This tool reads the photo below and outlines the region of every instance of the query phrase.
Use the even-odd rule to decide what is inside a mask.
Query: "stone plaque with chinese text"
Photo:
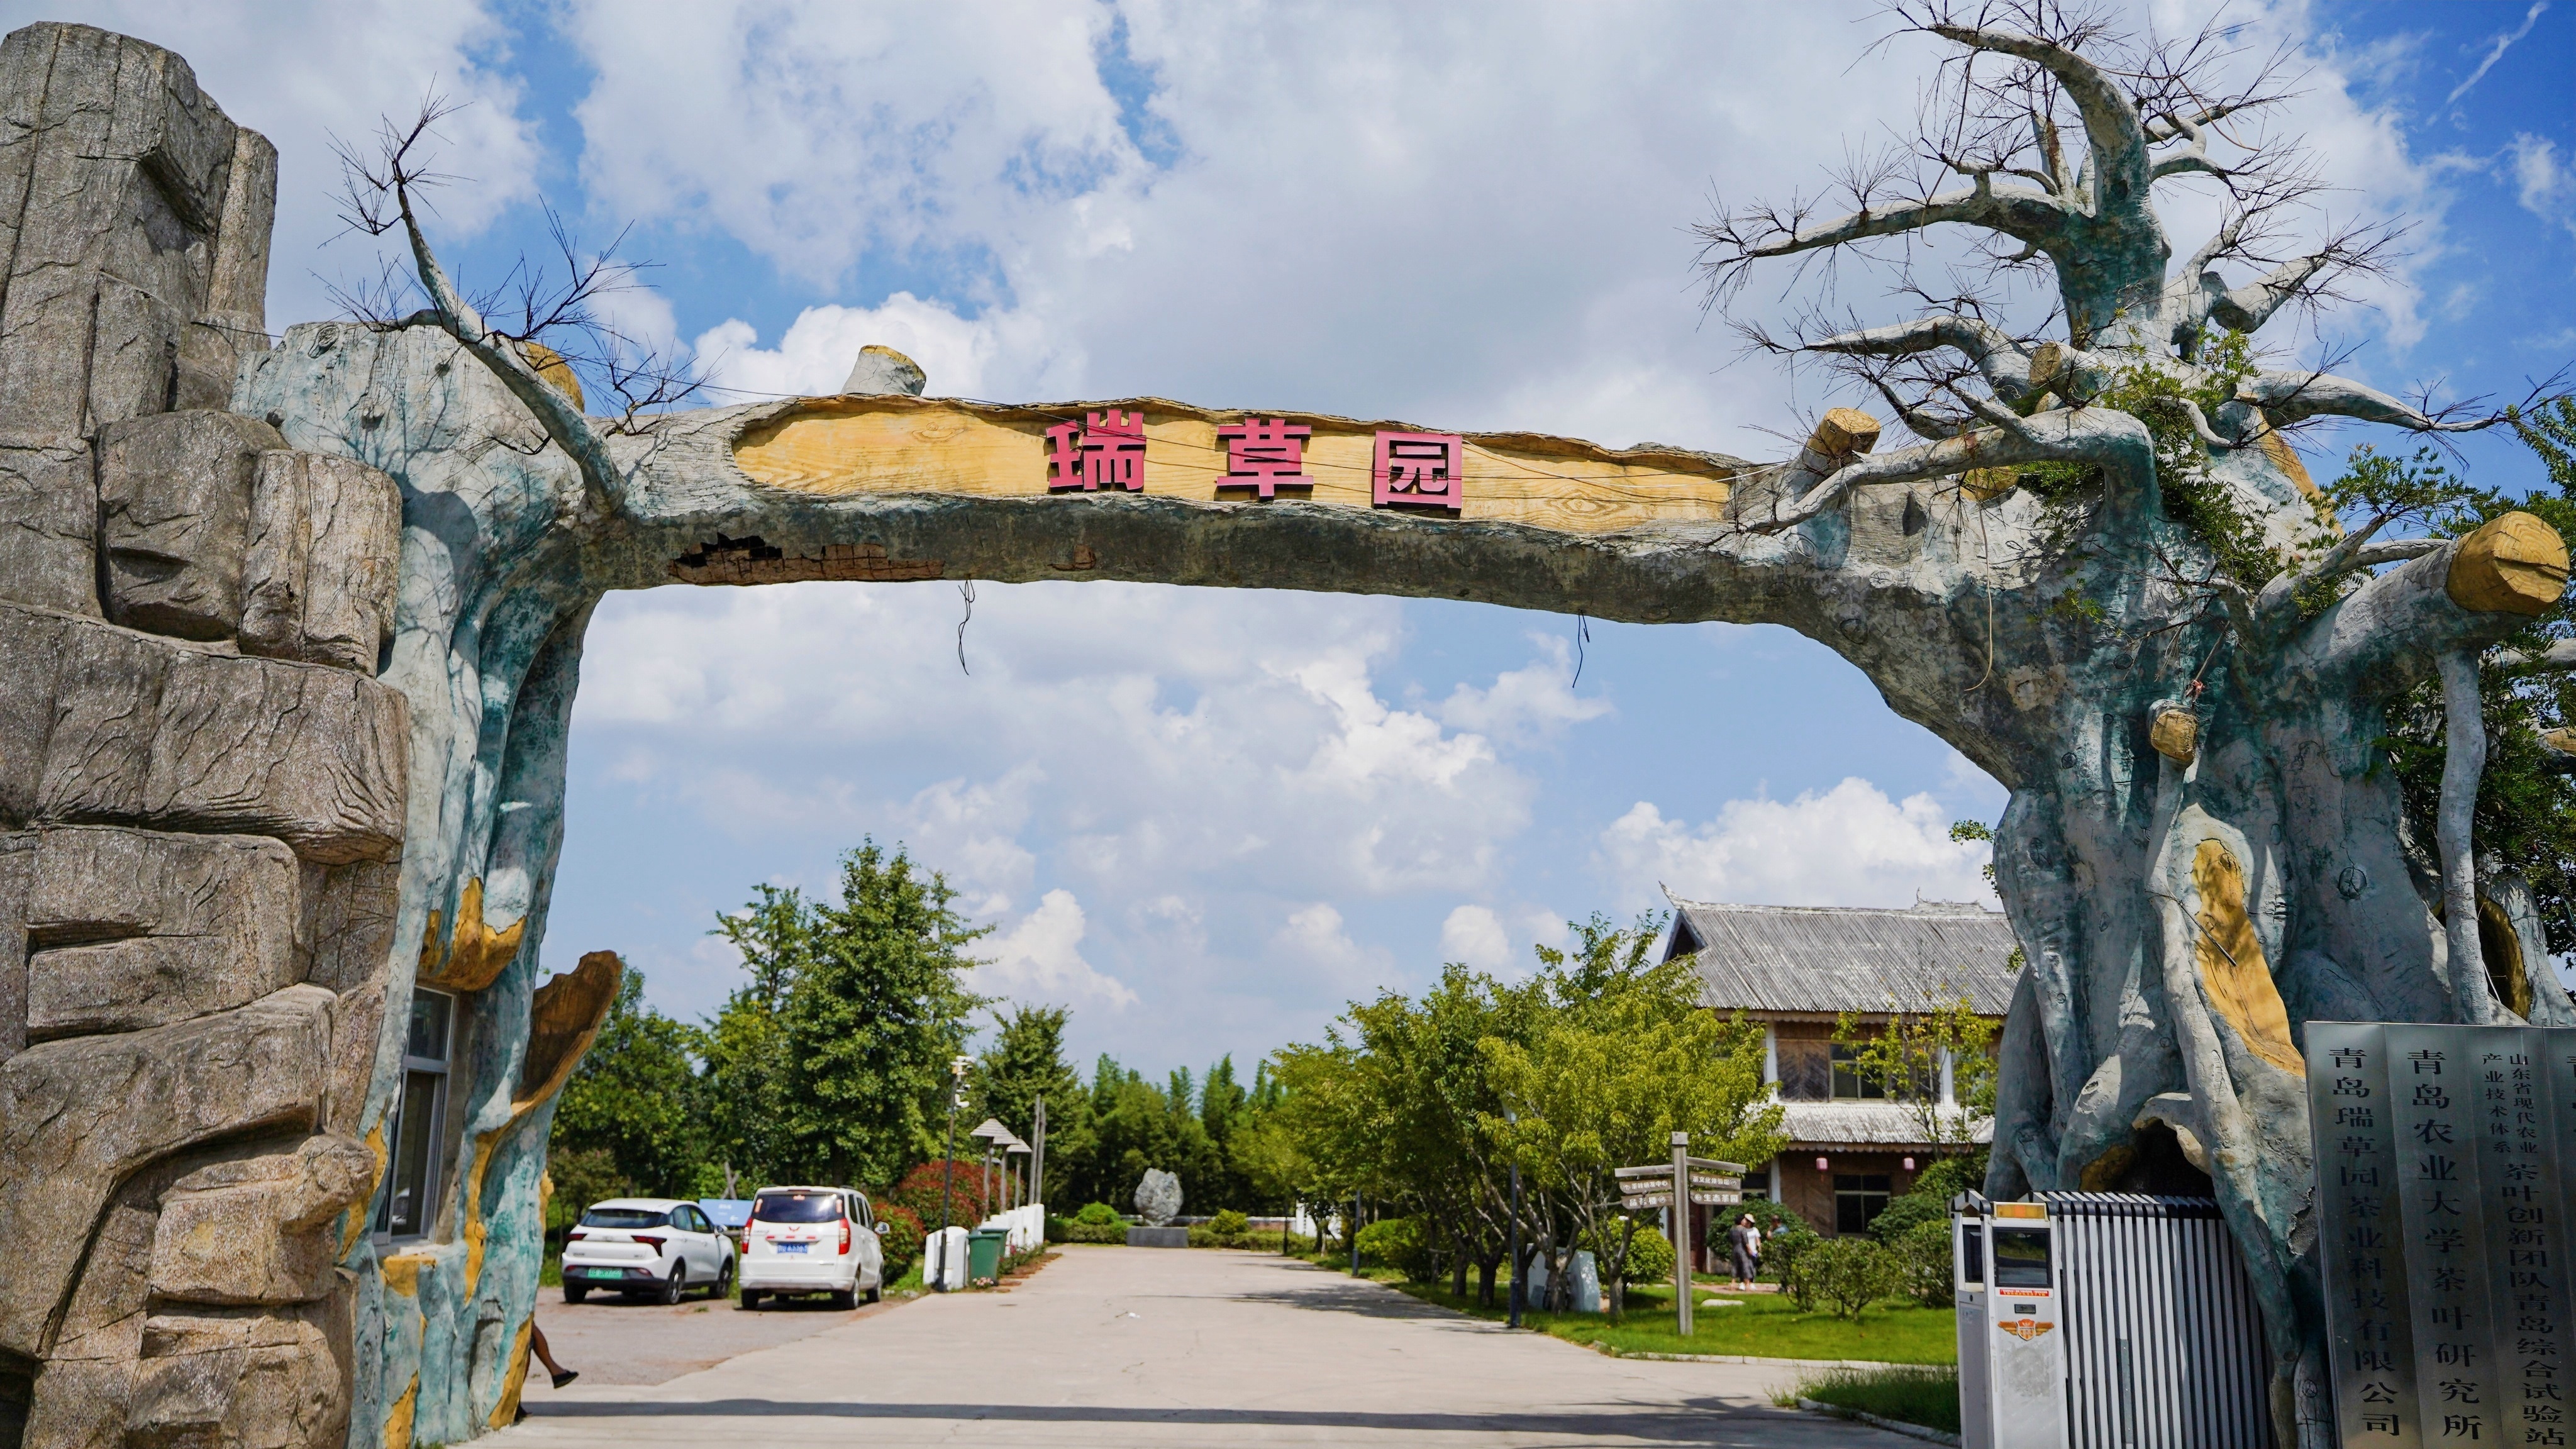
[[[2567,1230],[2571,1198],[2566,1151],[2576,1130],[2576,1031],[2533,1028],[2311,1022],[2306,1031],[2311,1117],[2318,1167],[2317,1213],[2339,1433],[2346,1449],[2457,1445],[2568,1445],[2571,1357],[2576,1357]]]

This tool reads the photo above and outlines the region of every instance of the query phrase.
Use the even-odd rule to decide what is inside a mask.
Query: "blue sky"
[[[891,342],[924,362],[934,393],[1026,399],[1131,395],[1687,444],[1763,458],[1830,394],[1737,352],[1695,309],[1687,231],[1716,195],[1781,197],[1901,126],[1941,50],[1858,7],[1293,5],[309,4],[159,6],[108,0],[85,17],[179,48],[230,113],[268,132],[285,152],[270,326],[329,315],[322,279],[369,271],[367,243],[332,236],[327,135],[359,132],[433,83],[470,106],[447,124],[438,245],[469,280],[543,247],[542,196],[594,239],[634,222],[628,255],[655,260],[622,320],[686,349],[732,397],[834,389],[860,343]],[[1312,1037],[1347,997],[1421,985],[1446,958],[1515,969],[1572,918],[1658,906],[1657,884],[1716,899],[1891,905],[1981,893],[1978,854],[1943,837],[1950,819],[1998,815],[2002,793],[1823,649],[1776,629],[1592,624],[1575,684],[1576,621],[1459,604],[1069,584],[979,588],[959,672],[953,584],[654,591],[609,599],[594,627],[574,734],[570,814],[546,955],[620,949],[668,1011],[705,1014],[739,978],[706,927],[760,882],[828,886],[837,852],[871,834],[950,872],[990,936],[987,990],[1073,1006],[1075,1044],[1153,1071]],[[2511,396],[2576,353],[2576,2],[2233,6],[2259,43],[2296,46],[2307,79],[2278,122],[2319,147],[2333,212],[2408,222],[2413,256],[2301,344],[2384,386]],[[2491,435],[2461,444],[2477,478],[2529,481],[2529,458]],[[2197,26],[2207,6],[2160,4],[2135,13],[2169,32]],[[1889,321],[1864,267],[1844,273],[1845,301]],[[2177,246],[2194,245],[2207,200],[2176,204]],[[2349,432],[2315,440],[2311,466],[2331,473]],[[1754,311],[1779,307],[1785,272],[1746,294]]]

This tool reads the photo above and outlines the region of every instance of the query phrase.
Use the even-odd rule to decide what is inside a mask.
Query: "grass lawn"
[[[1858,1321],[1840,1320],[1828,1312],[1802,1313],[1784,1299],[1772,1294],[1740,1295],[1702,1286],[1699,1301],[1740,1301],[1741,1307],[1695,1308],[1694,1334],[1686,1339],[1677,1332],[1669,1288],[1630,1287],[1623,1322],[1613,1325],[1605,1315],[1526,1312],[1525,1324],[1574,1343],[1604,1345],[1616,1351],[1754,1356],[1786,1359],[1857,1360],[1912,1364],[1956,1364],[1955,1311],[1890,1300],[1873,1307]],[[1507,1318],[1508,1280],[1497,1284],[1495,1309],[1480,1307],[1472,1291],[1462,1300],[1445,1287],[1402,1283],[1387,1273],[1370,1275],[1422,1300],[1498,1322]]]
[[[1828,1368],[1803,1379],[1794,1387],[1795,1396],[1957,1434],[1961,1430],[1958,1373],[1955,1364],[1936,1368],[1859,1370]]]

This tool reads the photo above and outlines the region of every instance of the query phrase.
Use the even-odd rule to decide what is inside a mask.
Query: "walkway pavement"
[[[1453,1446],[1723,1445],[1787,1449],[1919,1449],[1918,1442],[1829,1418],[1769,1407],[1767,1390],[1796,1372],[1782,1367],[1615,1360],[1538,1334],[1518,1334],[1422,1304],[1388,1289],[1275,1256],[1078,1246],[1008,1292],[932,1297],[648,1387],[581,1382],[554,1394],[532,1375],[526,1424],[484,1441],[498,1449],[846,1445],[1140,1446],[1322,1444]]]

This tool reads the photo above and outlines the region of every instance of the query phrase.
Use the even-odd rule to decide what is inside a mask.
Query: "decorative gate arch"
[[[2324,411],[2430,429],[2436,420],[2337,379],[2233,372],[2181,435],[2103,400],[2137,368],[2203,392],[2216,374],[2188,353],[2206,322],[2257,328],[2291,283],[2226,291],[2201,259],[2173,284],[2149,192],[2181,136],[2071,49],[2031,37],[1935,24],[1961,47],[2027,58],[2081,99],[2090,162],[2026,196],[1982,173],[1959,197],[1744,244],[1748,260],[1943,219],[1995,226],[2050,252],[2066,285],[2072,335],[2036,348],[1956,316],[1830,340],[1844,352],[1961,352],[1992,404],[1924,445],[1878,452],[1874,421],[1837,410],[1788,463],[1137,400],[1012,408],[876,392],[610,421],[586,417],[571,373],[485,327],[409,230],[432,310],[402,325],[306,324],[257,344],[275,154],[200,95],[177,56],[84,27],[41,25],[0,46],[0,211],[13,225],[0,342],[0,640],[0,1240],[86,1246],[0,1283],[0,1405],[55,1441],[291,1424],[305,1442],[396,1446],[473,1437],[515,1409],[541,1255],[543,1150],[554,1093],[615,990],[608,959],[541,986],[534,976],[560,840],[568,724],[590,612],[610,589],[821,579],[1116,579],[1459,598],[1641,622],[1778,622],[1827,644],[2013,792],[1996,850],[1999,884],[2029,958],[2008,1025],[1992,1192],[2119,1182],[2138,1132],[2166,1126],[2205,1163],[2263,1297],[2285,1440],[2319,1374],[2314,1247],[2295,1227],[2312,1182],[2295,1035],[2308,1018],[2576,1021],[2547,971],[2499,1003],[2480,962],[2465,807],[2434,868],[2402,839],[2395,782],[2367,767],[2388,701],[2440,668],[2458,700],[2463,662],[2557,600],[2567,555],[2545,524],[2512,514],[2466,537],[2302,552],[2310,490],[2274,425]],[[367,1229],[416,986],[458,992],[444,1176],[421,1242],[380,1257]],[[2181,466],[2289,563],[2271,581],[2224,582],[2213,540],[2166,505]],[[2546,956],[2536,924],[2501,882],[2496,897],[2524,960]]]

